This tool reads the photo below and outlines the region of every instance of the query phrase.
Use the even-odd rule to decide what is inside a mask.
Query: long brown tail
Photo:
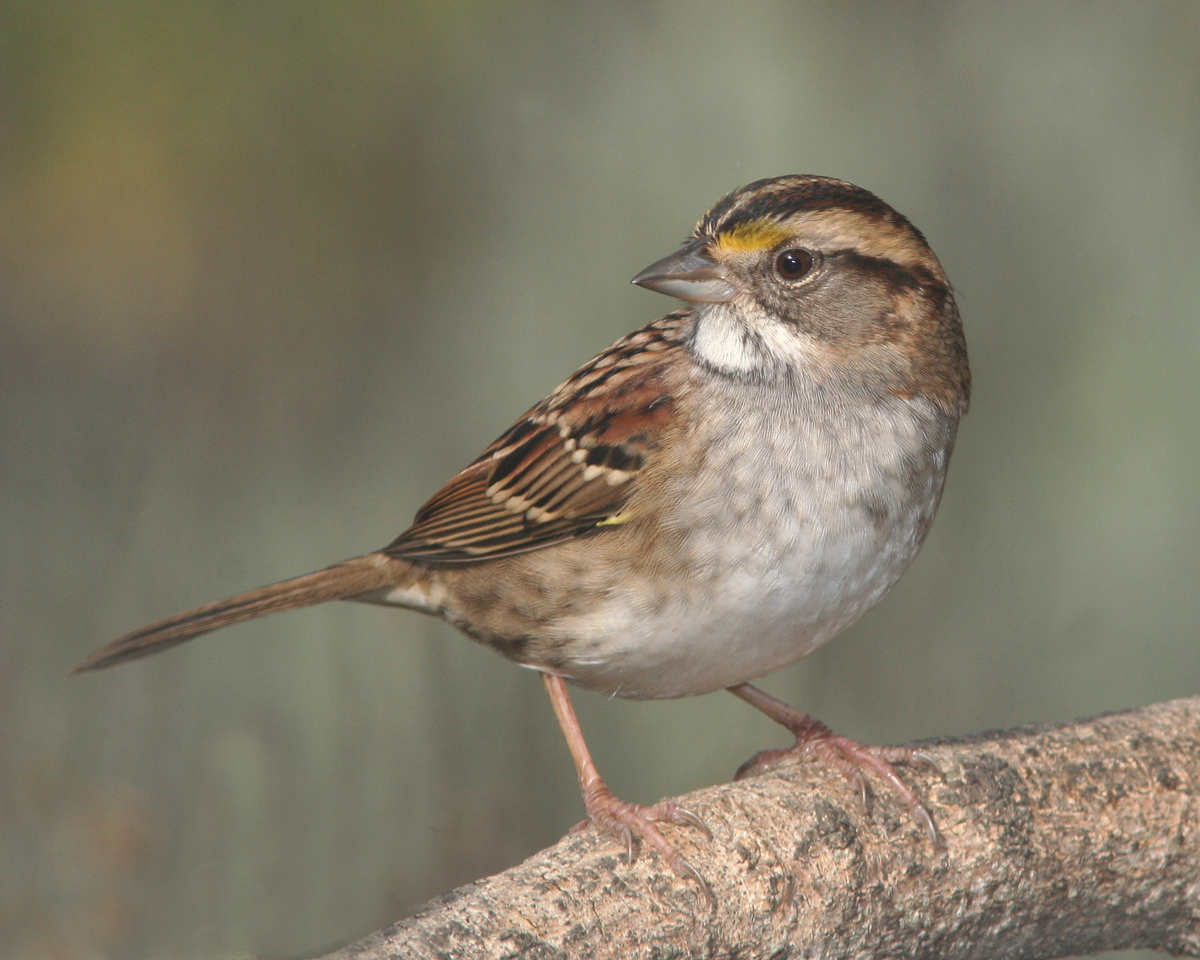
[[[103,668],[158,652],[215,629],[258,617],[333,600],[347,599],[401,582],[410,565],[379,553],[373,553],[345,561],[315,572],[254,590],[193,609],[154,623],[118,638],[95,651],[70,672],[75,673]]]

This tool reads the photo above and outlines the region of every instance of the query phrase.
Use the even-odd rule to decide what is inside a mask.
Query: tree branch
[[[696,830],[669,828],[680,848],[710,881],[719,903],[712,909],[697,886],[667,872],[651,851],[629,866],[618,843],[591,829],[571,836],[508,871],[459,889],[426,905],[416,915],[334,953],[325,960],[415,958],[736,956],[743,959],[797,956],[1047,958],[1139,947],[1200,956],[1200,703],[1200,696],[1078,722],[919,745],[945,772],[945,781],[913,765],[902,773],[923,794],[947,844],[936,853],[923,832],[882,788],[868,813],[851,785],[814,763],[800,763],[761,777],[699,791],[682,799],[714,832],[709,843]]]

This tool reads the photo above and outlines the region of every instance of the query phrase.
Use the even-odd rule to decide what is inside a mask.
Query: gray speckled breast
[[[695,448],[706,450],[706,461],[670,481],[680,485],[675,507],[661,522],[678,536],[663,538],[678,555],[663,559],[664,567],[687,570],[684,591],[641,577],[611,591],[605,600],[558,622],[553,631],[571,639],[562,672],[587,686],[628,698],[668,698],[706,692],[752,679],[800,659],[850,625],[881,598],[913,560],[929,528],[940,497],[955,426],[927,400],[892,397],[868,400],[808,384],[781,392],[776,384],[749,390],[744,382],[727,393],[724,416],[694,426],[708,433]]]

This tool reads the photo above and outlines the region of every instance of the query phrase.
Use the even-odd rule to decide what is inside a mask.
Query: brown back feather
[[[618,523],[637,486],[639,476],[658,444],[659,436],[676,413],[661,372],[672,351],[678,351],[691,314],[685,310],[663,318],[620,340],[585,365],[495,441],[476,461],[455,476],[418,511],[413,525],[384,550],[387,555],[424,564],[470,563],[523,553],[574,538],[601,534]]]

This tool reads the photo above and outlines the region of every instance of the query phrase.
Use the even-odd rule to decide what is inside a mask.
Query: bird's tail
[[[70,672],[75,673],[103,668],[158,652],[212,630],[247,620],[327,601],[347,599],[401,583],[412,570],[411,565],[379,553],[372,553],[339,563],[321,570],[205,605],[151,624],[114,640],[95,651]]]

